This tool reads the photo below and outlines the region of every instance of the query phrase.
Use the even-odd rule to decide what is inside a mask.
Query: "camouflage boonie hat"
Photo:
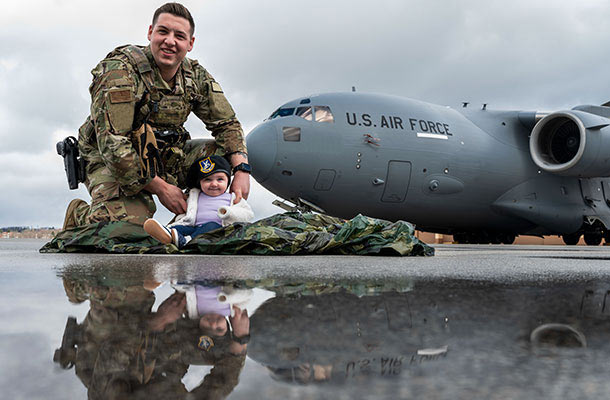
[[[199,188],[199,184],[201,179],[218,172],[222,172],[226,174],[228,179],[228,185],[230,185],[231,177],[231,167],[228,161],[224,157],[216,155],[206,157],[202,157],[194,162],[189,169],[186,180],[186,183],[189,188]]]

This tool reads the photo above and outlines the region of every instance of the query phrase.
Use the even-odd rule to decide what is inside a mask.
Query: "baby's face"
[[[199,326],[201,330],[213,336],[219,337],[225,335],[228,329],[228,324],[226,319],[224,316],[217,314],[204,314],[199,321]]]
[[[204,178],[200,180],[200,185],[202,192],[209,196],[214,197],[218,196],[224,193],[227,189],[228,183],[228,179],[226,174],[222,172],[218,172]]]

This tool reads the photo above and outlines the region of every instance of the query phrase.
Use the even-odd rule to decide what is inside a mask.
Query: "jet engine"
[[[589,178],[610,176],[610,122],[610,118],[575,109],[574,110],[555,112],[547,115],[534,126],[530,138],[530,153],[535,164],[543,170],[547,172],[564,176]],[[584,109],[590,109],[595,106],[580,106]]]

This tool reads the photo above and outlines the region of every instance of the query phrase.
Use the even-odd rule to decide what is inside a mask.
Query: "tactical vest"
[[[194,106],[203,99],[198,93],[198,88],[194,76],[194,68],[199,64],[194,60],[184,59],[181,64],[182,76],[178,73],[175,79],[183,79],[183,93],[178,95],[162,94],[155,84],[155,73],[147,56],[139,46],[128,45],[117,48],[109,54],[107,58],[122,55],[126,56],[138,74],[146,88],[140,97],[136,97],[136,101],[132,131],[132,142],[136,151],[140,157],[140,174],[142,178],[159,176],[171,184],[177,185],[184,180],[184,144],[191,138],[188,132],[183,126]]]
[[[140,126],[143,119],[157,130],[173,130],[177,132],[186,132],[183,126],[195,103],[201,100],[194,77],[193,68],[198,65],[197,61],[185,58],[181,63],[184,79],[184,93],[180,95],[167,95],[161,96],[154,83],[154,72],[148,58],[140,47],[132,45],[116,48],[110,55],[118,53],[124,54],[135,67],[146,88],[146,92],[139,101],[134,120],[134,130]],[[175,79],[181,79],[178,75]]]
[[[184,146],[190,135],[183,126],[193,108],[205,98],[199,94],[200,89],[194,73],[199,62],[184,58],[176,78],[182,80],[184,91],[180,95],[163,94],[155,85],[155,72],[151,63],[141,47],[129,45],[116,48],[106,56],[107,59],[117,57],[126,58],[137,74],[144,87],[136,87],[135,99],[136,103],[132,111],[133,119],[131,130],[131,137],[134,148],[140,157],[141,165],[140,175],[142,179],[159,175],[169,183],[177,185],[185,180],[184,163]],[[79,130],[79,150],[84,156],[93,155],[92,164],[87,167],[88,173],[103,165],[98,152],[94,121],[89,117]],[[136,139],[136,133],[145,129],[145,124],[152,133],[146,136],[146,141]],[[101,181],[97,178],[94,183]]]

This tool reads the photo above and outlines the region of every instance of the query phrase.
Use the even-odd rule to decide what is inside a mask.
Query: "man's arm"
[[[132,126],[134,117],[138,79],[136,74],[125,61],[117,59],[105,59],[92,71],[94,78],[90,90],[92,99],[91,110],[91,117],[95,130],[95,135],[100,156],[112,175],[118,182],[123,192],[128,195],[133,195],[139,192],[151,179],[142,178],[140,171],[140,159],[132,145],[131,136]]]
[[[227,100],[220,86],[204,68],[198,65],[195,69],[195,76],[199,84],[200,95],[201,99],[193,110],[197,117],[201,119],[214,138],[217,145],[229,159],[232,167],[248,162],[245,138],[241,125],[237,119],[233,109]],[[239,202],[242,197],[247,199],[250,187],[250,176],[247,172],[238,171],[234,176],[230,191],[236,194],[235,203]]]

